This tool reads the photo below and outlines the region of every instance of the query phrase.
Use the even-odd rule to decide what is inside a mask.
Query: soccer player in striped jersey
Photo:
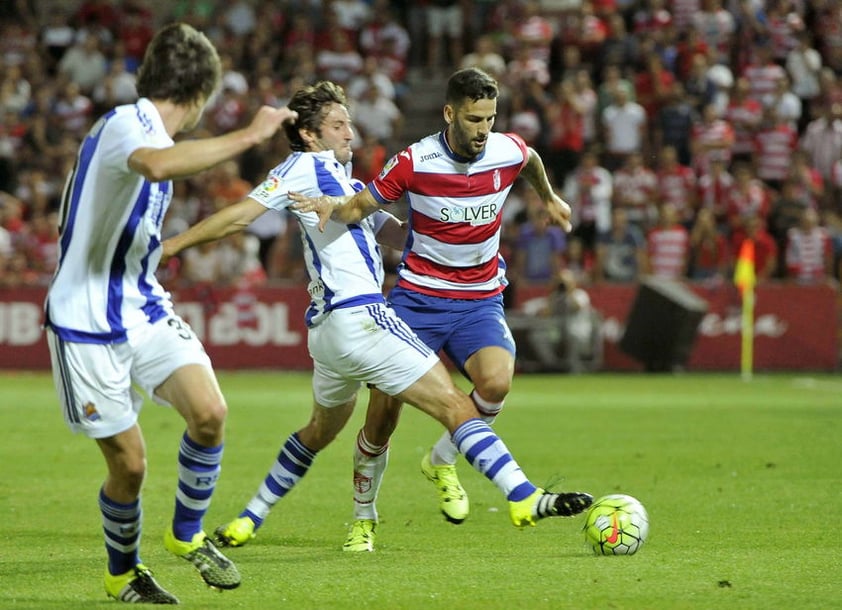
[[[153,275],[161,255],[161,225],[172,195],[172,179],[194,174],[235,156],[276,133],[283,121],[295,117],[288,109],[260,108],[248,127],[218,137],[174,142],[173,137],[197,126],[206,103],[220,82],[220,59],[207,37],[186,24],[173,24],[161,29],[150,43],[137,79],[138,102],[116,107],[98,120],[84,139],[63,193],[59,242],[59,263],[45,302],[46,328],[54,379],[67,425],[96,441],[107,465],[107,475],[98,495],[108,561],[104,579],[107,594],[121,602],[177,604],[177,598],[161,587],[141,560],[139,550],[141,534],[141,491],[147,469],[145,443],[137,418],[143,401],[133,386],[141,387],[155,401],[172,406],[187,422],[178,453],[178,483],[173,520],[163,536],[166,549],[194,565],[208,585],[224,589],[237,588],[241,579],[236,566],[216,549],[201,527],[220,471],[227,407],[205,351],[190,327],[174,313],[170,297]]]
[[[591,504],[591,495],[580,493],[546,494],[527,479],[502,442],[480,418],[472,400],[455,386],[448,371],[436,354],[387,306],[382,292],[383,268],[377,241],[400,249],[406,241],[406,227],[391,215],[381,210],[352,224],[329,221],[321,224],[317,213],[293,210],[289,191],[312,197],[349,197],[365,185],[350,178],[352,129],[343,89],[328,81],[295,92],[288,105],[299,116],[295,124],[284,127],[294,153],[270,172],[267,178],[244,200],[222,210],[183,233],[165,241],[165,255],[174,255],[183,249],[242,230],[268,209],[291,209],[301,225],[311,302],[307,311],[308,347],[314,362],[313,387],[314,402],[310,422],[287,438],[263,482],[238,517],[217,529],[217,541],[228,546],[242,546],[252,539],[272,508],[306,475],[318,452],[329,444],[350,419],[362,383],[413,405],[440,421],[475,467],[497,485],[510,502],[510,517],[516,525],[526,525],[544,517],[577,514]],[[387,464],[389,435],[396,425],[399,408],[387,413],[395,419],[380,420],[377,444],[360,432],[355,455],[355,520],[343,549],[349,551],[372,551],[378,517],[374,502]]]
[[[522,175],[539,194],[553,221],[569,232],[571,209],[553,190],[540,157],[515,134],[491,132],[497,112],[497,82],[478,68],[469,68],[455,72],[449,79],[443,113],[446,129],[409,146],[389,160],[375,180],[354,196],[310,198],[292,194],[300,211],[318,211],[322,227],[331,219],[352,225],[405,195],[410,206],[409,235],[400,266],[398,283],[389,296],[390,305],[436,354],[442,349],[475,386],[470,396],[483,421],[491,423],[500,411],[512,384],[516,349],[503,312],[502,293],[506,285],[506,264],[499,252],[503,204],[515,180]],[[437,487],[440,511],[453,523],[461,523],[469,513],[469,502],[455,471],[457,453],[456,435],[445,433],[422,460],[422,471]],[[357,449],[356,464],[364,461],[359,452],[385,445],[400,408],[399,399],[375,390],[371,394],[366,422],[360,436],[368,444]]]

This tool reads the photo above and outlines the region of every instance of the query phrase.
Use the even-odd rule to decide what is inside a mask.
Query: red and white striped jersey
[[[659,278],[677,280],[685,276],[689,246],[689,234],[686,228],[681,225],[676,225],[668,228],[657,227],[649,232],[647,236],[647,247],[650,264],[650,270],[652,275]]]
[[[469,160],[453,153],[442,132],[426,137],[398,153],[384,167],[380,174],[367,187],[378,202],[385,204],[395,202],[405,194],[409,205],[410,233],[398,272],[398,285],[424,294],[446,298],[475,299],[498,295],[506,287],[505,262],[499,252],[503,204],[512,186],[528,160],[527,144],[516,134],[490,132],[485,150],[479,157]]]
[[[808,231],[794,227],[788,230],[785,257],[788,276],[802,283],[817,283],[828,277],[826,263],[832,251],[832,245],[830,237],[825,227],[814,227]]]

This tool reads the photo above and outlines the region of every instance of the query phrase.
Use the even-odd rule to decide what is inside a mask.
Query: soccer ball
[[[648,514],[643,505],[634,497],[622,494],[612,494],[597,499],[588,510],[584,530],[586,541],[596,555],[631,555],[637,552],[646,540],[649,528]]]

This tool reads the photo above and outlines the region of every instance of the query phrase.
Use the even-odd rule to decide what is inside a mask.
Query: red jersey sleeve
[[[410,187],[414,172],[414,166],[411,148],[406,148],[392,157],[383,167],[378,175],[368,186],[375,199],[382,203],[391,203],[397,201]]]

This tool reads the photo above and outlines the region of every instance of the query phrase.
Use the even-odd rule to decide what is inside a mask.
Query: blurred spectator
[[[750,97],[751,85],[748,79],[740,76],[735,82],[734,89],[730,98],[724,117],[732,126],[734,130],[734,143],[732,149],[732,157],[734,161],[744,161],[749,162],[753,160],[754,144],[754,136],[760,126],[763,119],[763,107],[760,100]]]
[[[811,47],[811,36],[809,31],[800,31],[797,36],[797,46],[790,51],[786,58],[786,68],[792,83],[792,91],[801,101],[802,105],[801,118],[798,125],[800,133],[812,117],[811,109],[813,102],[818,96],[820,92],[819,83],[819,76],[822,66],[822,58],[816,49]]]
[[[68,22],[68,16],[65,9],[60,4],[56,4],[45,15],[47,21],[41,28],[39,34],[39,43],[45,51],[45,57],[50,74],[54,75],[57,65],[65,53],[74,43],[76,32],[72,25]]]
[[[734,130],[728,121],[717,117],[716,110],[714,104],[708,104],[702,110],[701,120],[694,125],[691,134],[691,150],[694,170],[698,176],[708,172],[710,167],[711,161],[715,159],[723,162],[726,166],[730,164],[731,158],[731,150],[735,140]]]
[[[782,182],[788,175],[792,156],[798,145],[798,135],[793,123],[778,115],[773,108],[764,109],[764,119],[755,136],[755,148],[754,157],[757,170],[757,176],[773,189],[779,189]]]
[[[236,37],[245,37],[252,33],[256,27],[256,15],[253,2],[245,0],[231,0],[222,11],[223,22],[227,29]]]
[[[776,243],[778,251],[777,269],[775,273],[775,277],[786,277],[786,263],[785,258],[789,231],[800,224],[803,213],[809,206],[808,202],[798,195],[798,183],[793,179],[788,179],[783,183],[780,194],[773,201],[768,221],[769,231]]]
[[[571,235],[568,239],[567,247],[562,257],[562,266],[564,270],[573,273],[578,285],[588,285],[592,283],[594,279],[596,260],[595,253],[593,248],[586,248],[582,239],[576,235]]]
[[[842,157],[842,104],[826,105],[822,110],[822,115],[808,124],[803,137],[800,141],[800,146],[809,156],[810,164],[818,170],[824,180],[830,182],[832,178],[832,169],[835,162]]]
[[[635,89],[633,83],[624,77],[621,67],[617,65],[607,65],[604,70],[601,82],[597,88],[597,116],[600,116],[606,107],[613,104],[616,100],[616,94],[619,89],[625,90],[628,101],[635,101]]]
[[[744,218],[742,227],[735,231],[731,240],[732,268],[733,266],[733,259],[740,250],[742,243],[745,239],[751,239],[754,244],[755,266],[755,273],[758,282],[764,282],[772,278],[776,267],[778,249],[773,237],[768,233],[764,219],[757,215],[750,215]]]
[[[800,121],[802,113],[802,106],[800,98],[791,91],[789,87],[789,79],[785,76],[777,80],[775,89],[772,93],[765,95],[762,101],[764,108],[773,110],[778,118],[783,120],[789,122],[792,127],[796,128]]]
[[[719,61],[728,61],[730,52],[732,48],[732,41],[736,29],[736,25],[733,15],[722,6],[721,0],[702,0],[701,9],[692,16],[692,28],[698,31],[708,47],[717,51]]]
[[[127,70],[125,61],[121,59],[112,61],[108,73],[100,83],[94,88],[91,98],[96,105],[98,110],[95,114],[100,114],[104,109],[132,102],[137,99],[136,80],[136,75]]]
[[[597,108],[597,95],[590,77],[590,73],[585,69],[579,69],[573,77],[574,89],[574,97],[581,108],[583,113],[583,137],[585,145],[588,146],[594,143],[597,137],[597,129],[598,117],[596,112]]]
[[[367,56],[364,60],[361,73],[352,78],[345,90],[347,96],[352,99],[359,99],[365,96],[367,91],[373,86],[379,90],[381,96],[395,102],[397,99],[396,89],[390,77],[385,73],[380,70],[378,59],[374,56]]]
[[[687,76],[683,81],[684,90],[688,101],[696,111],[701,113],[704,107],[713,102],[716,91],[716,86],[710,76],[709,71],[710,66],[706,55],[700,53],[695,55],[691,58],[689,70]]]
[[[351,79],[362,71],[363,65],[363,58],[354,46],[353,42],[347,33],[339,29],[335,29],[330,31],[330,46],[318,52],[316,56],[316,68],[320,78],[331,81],[344,87],[349,83]]]
[[[646,273],[660,279],[679,280],[686,276],[689,253],[689,234],[687,228],[681,224],[679,213],[675,206],[670,203],[665,203],[660,206],[658,223],[647,235],[647,258]]]
[[[528,220],[520,225],[513,263],[513,275],[518,278],[518,282],[550,284],[556,278],[561,267],[561,256],[566,246],[566,237],[564,231],[559,227],[550,223],[549,211],[540,205],[528,204]],[[530,201],[535,201],[537,194],[528,190],[527,195]]]
[[[726,239],[718,229],[716,219],[713,212],[710,208],[701,208],[698,213],[690,233],[688,270],[688,279],[697,280],[724,279],[727,274],[730,262],[730,256]]]
[[[481,69],[499,81],[504,78],[506,70],[506,63],[503,57],[499,52],[495,39],[489,34],[485,34],[478,37],[474,46],[474,50],[463,57],[460,63],[460,68],[476,67]]]
[[[548,101],[544,109],[544,115],[546,123],[545,134],[545,145],[543,157],[546,168],[552,173],[550,177],[553,184],[563,184],[567,174],[577,168],[585,143],[584,136],[585,108],[576,93],[576,88],[572,79],[565,79],[557,84],[553,90],[554,95]]]
[[[23,75],[20,66],[12,65],[6,67],[5,73],[0,80],[0,110],[4,112],[11,112],[15,114],[20,114],[26,107],[29,103],[31,97],[32,89],[30,83]]]
[[[832,243],[827,229],[821,226],[818,212],[812,208],[806,208],[801,213],[800,223],[788,230],[785,258],[787,277],[800,284],[814,284],[824,282],[833,277],[833,252]]]
[[[563,194],[565,200],[571,202],[573,210],[573,235],[579,238],[584,249],[592,253],[595,247],[597,234],[609,230],[611,220],[611,203],[613,191],[613,181],[610,172],[599,164],[597,154],[593,151],[585,151],[577,168],[565,180]]]
[[[592,305],[588,293],[578,285],[576,275],[569,270],[561,270],[558,275],[556,289],[548,296],[548,309],[547,314],[560,317],[561,332],[560,344],[556,349],[556,353],[561,352],[562,369],[573,374],[596,371],[602,364],[602,347],[601,318]]]
[[[785,63],[788,53],[798,45],[796,35],[804,29],[804,23],[801,17],[795,9],[795,3],[790,0],[769,0],[767,4],[766,17],[766,25],[772,50],[772,58],[781,65]]]
[[[613,14],[607,17],[607,32],[594,66],[594,73],[602,74],[607,66],[630,66],[636,64],[639,60],[639,50],[638,39],[627,31],[626,22],[621,14]]]
[[[228,160],[216,166],[208,171],[207,184],[207,193],[213,203],[214,211],[244,199],[252,189],[252,185],[247,181],[241,178],[239,166],[237,160]]]
[[[817,169],[811,165],[807,153],[802,150],[795,150],[791,157],[791,164],[788,173],[788,179],[794,182],[796,196],[804,201],[806,205],[818,209],[823,206],[825,195],[825,181]]]
[[[759,102],[763,100],[765,96],[774,92],[778,81],[786,75],[785,70],[773,60],[771,43],[766,42],[755,46],[755,54],[751,61],[742,71],[741,75],[748,81],[749,87],[748,95]]]
[[[341,28],[351,31],[359,31],[361,27],[369,21],[372,15],[372,9],[369,2],[361,0],[331,0],[327,4],[329,9],[337,16],[337,22]]]
[[[107,58],[100,49],[100,41],[94,34],[87,34],[78,42],[68,49],[58,64],[58,72],[77,85],[80,92],[85,95],[90,94],[94,88],[105,76],[107,72]]]
[[[406,61],[411,43],[408,31],[404,25],[397,20],[394,13],[387,0],[375,0],[372,5],[371,16],[360,26],[359,43],[360,51],[366,56],[372,56],[379,58],[395,55]]]
[[[659,205],[669,204],[679,220],[687,227],[691,226],[697,205],[697,193],[696,189],[697,177],[693,169],[679,162],[675,147],[666,146],[660,151],[658,167],[656,171],[657,183],[657,195],[656,200]]]
[[[364,131],[361,134],[361,143],[354,149],[353,158],[353,177],[367,184],[378,175],[388,159],[388,151],[382,142],[374,135]]]
[[[93,104],[90,98],[83,94],[78,84],[73,81],[69,81],[59,89],[55,102],[52,109],[59,120],[62,128],[80,140],[89,127],[93,116]]]
[[[440,71],[445,66],[457,65],[463,55],[464,18],[461,0],[429,0],[426,7],[427,59],[427,68],[435,73]],[[446,62],[442,61],[442,48],[444,42]]]
[[[657,176],[653,170],[645,166],[642,154],[634,153],[628,156],[623,166],[614,173],[613,182],[613,200],[612,205],[614,210],[622,209],[628,222],[646,231],[653,225],[657,217]]]
[[[154,34],[154,26],[151,11],[140,2],[125,2],[121,16],[119,28],[117,28],[117,38],[123,49],[126,69],[131,73],[135,73],[143,59],[146,49]]]
[[[691,147],[691,135],[693,126],[698,119],[698,113],[694,110],[685,93],[683,84],[676,82],[671,87],[670,94],[662,107],[658,112],[652,136],[655,150],[660,150],[666,147],[674,147],[680,164],[689,166],[692,162]]]
[[[526,51],[526,57],[534,59],[541,63],[548,69],[551,55],[551,46],[555,33],[552,22],[542,14],[540,1],[535,0],[526,0],[522,5],[522,14],[515,23],[512,32],[516,49],[522,49]]]
[[[728,223],[732,234],[743,230],[746,218],[759,218],[764,225],[770,212],[771,204],[770,191],[756,175],[751,165],[744,163],[739,163],[734,165],[733,173],[735,182],[733,187],[728,193],[727,199],[728,211]]]
[[[609,171],[613,171],[622,166],[628,156],[634,153],[644,154],[647,150],[647,113],[641,105],[628,99],[626,92],[622,89],[617,89],[614,103],[605,108],[601,117],[601,125],[605,143],[604,165]]]
[[[730,233],[730,226],[728,222],[728,201],[729,193],[733,190],[735,182],[733,175],[728,171],[726,163],[721,159],[711,159],[709,170],[698,177],[697,185],[698,197],[698,211],[705,209],[709,210],[713,215],[719,231],[725,234]]]
[[[393,101],[383,95],[381,91],[374,82],[369,82],[369,86],[363,90],[362,95],[359,99],[351,99],[349,105],[349,110],[359,130],[378,139],[385,144],[390,143],[399,132],[403,121],[403,116],[400,110]]]
[[[615,207],[612,211],[612,220],[610,230],[600,233],[597,237],[595,268],[595,279],[616,282],[632,282],[637,281],[645,265],[646,251],[646,240],[644,234],[637,225],[630,224],[626,209]]]
[[[663,64],[663,59],[658,55],[653,53],[648,55],[645,68],[636,74],[634,84],[638,103],[645,109],[648,119],[653,120],[670,95],[675,78],[672,74]]]

